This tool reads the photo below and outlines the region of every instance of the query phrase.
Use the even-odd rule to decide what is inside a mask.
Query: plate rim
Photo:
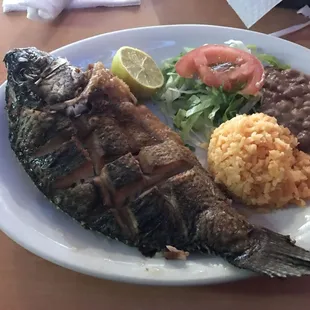
[[[206,24],[202,24],[198,23],[196,24],[166,24],[150,26],[145,26],[135,27],[117,30],[109,32],[99,34],[69,43],[49,52],[51,54],[58,53],[63,49],[71,47],[82,42],[86,42],[100,37],[116,35],[116,34],[142,30],[165,28],[173,28],[186,27],[190,28],[201,27],[219,29],[224,29],[236,31],[242,33],[254,33],[259,36],[264,37],[269,36],[276,40],[283,42],[284,40],[288,44],[292,44],[296,46],[305,50],[309,49],[292,41],[285,40],[285,39],[268,34],[256,31],[241,28],[237,28],[229,26],[212,25]]]
[[[50,262],[65,268],[82,274],[91,276],[102,279],[126,283],[130,283],[144,285],[167,286],[185,286],[208,285],[222,283],[226,283],[251,277],[256,277],[258,275],[240,270],[236,274],[225,276],[220,276],[216,278],[211,278],[206,276],[206,278],[198,279],[193,278],[181,280],[177,279],[153,278],[138,278],[122,274],[123,275],[112,273],[99,273],[92,269],[85,266],[76,265],[73,261],[67,261],[54,255],[49,251],[42,247],[37,247],[35,242],[26,242],[23,234],[15,233],[14,226],[4,223],[0,221],[0,230],[13,241],[32,253]],[[181,27],[192,28],[199,27],[211,29],[219,29],[242,33],[253,33],[259,37],[265,37],[270,35],[255,31],[244,29],[225,26],[202,24],[175,24],[171,25],[160,25],[135,27],[108,32],[99,34],[76,41],[60,47],[48,53],[52,54],[61,53],[63,50],[73,48],[73,47],[82,43],[101,38],[117,35],[121,33],[129,33],[133,31],[143,31],[152,29],[169,28],[183,28]],[[273,41],[284,41],[288,44],[296,46],[299,49],[303,49],[309,52],[307,48],[296,43],[277,37],[273,37]],[[5,91],[7,81],[5,80],[0,87],[0,93]],[[44,240],[43,235],[37,234],[36,239]],[[18,222],[18,218],[14,220]]]

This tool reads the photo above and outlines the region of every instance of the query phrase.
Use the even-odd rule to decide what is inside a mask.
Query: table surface
[[[54,265],[26,251],[1,233],[0,238],[1,249],[0,254],[0,310],[35,310],[64,309],[68,310],[93,309],[125,309],[130,310],[177,309],[181,310],[190,308],[191,310],[208,308],[213,310],[233,308],[244,309],[279,309],[283,310],[302,307],[310,300],[310,278],[305,278],[282,280],[262,278],[251,279],[222,285],[194,287],[157,287],[132,285],[106,281],[82,275]],[[55,23],[45,24],[37,23],[27,20],[24,13],[0,14],[0,53],[2,57],[8,49],[21,46],[33,46],[49,51],[74,41],[98,34],[120,29],[149,25],[191,23],[212,24],[244,28],[242,22],[224,0],[142,0],[141,7],[111,8],[100,8],[65,12]],[[275,8],[253,27],[253,30],[270,33],[306,20],[298,15],[293,11]],[[310,48],[310,27],[285,38]],[[1,63],[0,70],[0,81],[5,80],[5,70]]]

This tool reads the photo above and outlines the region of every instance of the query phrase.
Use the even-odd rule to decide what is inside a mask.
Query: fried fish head
[[[39,50],[33,47],[28,47],[10,50],[4,57],[4,61],[8,74],[8,82],[16,88],[15,93],[22,93],[25,100],[36,102],[43,99],[43,105],[62,102],[76,97],[87,84],[87,77],[86,73],[76,67],[70,65],[67,59],[53,56],[45,52]],[[36,97],[31,99],[31,97]]]

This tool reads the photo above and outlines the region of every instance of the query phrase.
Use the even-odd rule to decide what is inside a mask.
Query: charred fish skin
[[[49,112],[44,113],[43,109],[54,102],[67,100],[75,96],[78,91],[86,82],[86,78],[85,73],[74,67],[68,65],[68,62],[64,59],[54,57],[47,53],[32,47],[11,50],[4,56],[4,62],[7,68],[6,106],[9,122],[10,134],[9,138],[13,149],[16,153],[19,159],[23,161],[25,157],[25,152],[31,153],[35,152],[33,148],[37,148],[51,138],[59,132],[61,126],[67,126],[69,131],[74,130],[67,119],[64,119]],[[28,164],[27,159],[25,159],[23,164]],[[62,124],[63,121],[68,124]],[[41,131],[38,126],[42,127]]]
[[[70,65],[67,60],[57,58],[33,48],[13,49],[7,53],[4,60],[8,73],[8,82],[6,92],[6,108],[8,115],[11,147],[27,173],[36,185],[54,205],[80,223],[84,228],[93,230],[137,248],[146,256],[153,256],[156,252],[165,250],[168,245],[190,252],[213,253],[222,257],[234,266],[271,276],[284,277],[310,274],[310,252],[294,245],[290,238],[251,224],[231,206],[231,202],[202,167],[194,155],[183,144],[179,136],[161,122],[144,105],[137,105],[134,97],[127,86],[115,77],[100,63],[96,63],[84,72]]]

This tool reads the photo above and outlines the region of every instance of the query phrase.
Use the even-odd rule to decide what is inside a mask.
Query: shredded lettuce
[[[220,88],[215,88],[209,87],[197,79],[187,79],[180,76],[176,73],[175,65],[182,56],[194,49],[186,47],[178,56],[167,59],[162,66],[162,70],[165,80],[164,86],[159,90],[152,99],[159,104],[161,109],[165,116],[172,120],[174,127],[179,130],[181,136],[184,141],[189,144],[198,145],[202,143],[208,143],[213,130],[222,123],[234,117],[239,114],[250,114],[256,112],[256,109],[260,102],[260,96],[246,96],[242,95],[237,92],[227,92]],[[264,63],[279,68],[284,69],[290,67],[281,62],[273,56],[258,52],[255,45],[247,46],[241,41],[229,40],[225,44],[251,53],[260,59]]]
[[[258,50],[256,45],[248,45],[247,48],[251,50],[252,54],[256,56],[264,65],[268,65],[279,69],[287,69],[292,68],[288,65],[283,63],[278,59],[276,57],[269,54],[263,53]]]
[[[162,66],[162,72],[165,79],[165,83],[161,90],[156,94],[153,100],[159,104],[162,112],[172,120],[175,128],[179,130],[181,136],[184,141],[191,144],[198,145],[203,142],[208,142],[213,130],[222,123],[236,116],[242,107],[244,113],[251,113],[255,105],[259,102],[259,98],[246,96],[241,95],[237,93],[230,93],[226,92],[221,88],[212,88],[207,86],[199,80],[195,79],[187,79],[178,75],[175,70],[175,63],[186,53],[192,49],[187,47],[181,54],[176,57],[170,58],[165,61]],[[247,103],[252,101],[252,105]]]

